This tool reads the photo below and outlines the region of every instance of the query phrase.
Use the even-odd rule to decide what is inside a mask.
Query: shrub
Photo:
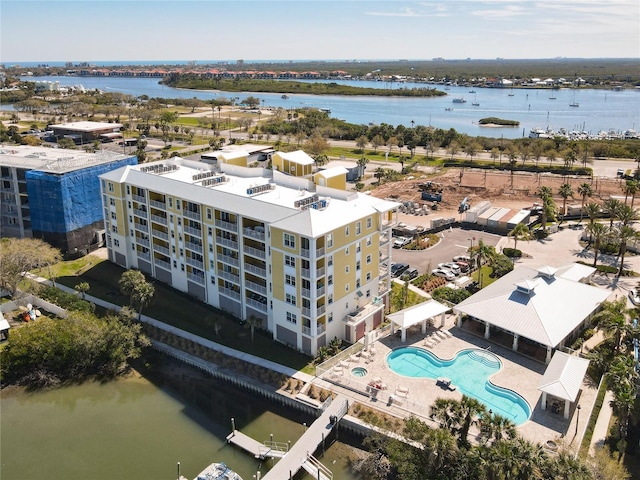
[[[504,247],[502,251],[503,254],[510,258],[519,258],[523,255],[522,254],[521,250],[508,247]]]

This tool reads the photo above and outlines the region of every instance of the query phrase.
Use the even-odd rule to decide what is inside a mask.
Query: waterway
[[[138,375],[106,383],[92,382],[34,393],[21,390],[2,391],[0,425],[2,433],[0,449],[0,478],[27,480],[128,480],[172,480],[177,478],[177,462],[180,462],[181,474],[192,480],[210,462],[223,461],[247,480],[252,480],[259,469],[263,475],[268,470],[271,460],[263,463],[227,444],[224,437],[231,431],[231,416],[235,419],[237,428],[260,441],[268,440],[274,434],[274,441],[296,441],[304,432],[304,421],[312,421],[268,402],[250,398],[245,393],[186,369],[187,374],[174,374],[171,380],[151,381]],[[333,471],[335,480],[356,480],[347,467],[347,453],[351,447],[337,441],[320,460]],[[301,478],[313,480],[309,475]]]
[[[469,87],[450,86],[446,96],[429,98],[291,95],[285,100],[280,94],[266,93],[208,91],[175,89],[158,83],[159,78],[45,76],[41,77],[22,77],[23,80],[36,81],[40,80],[60,82],[62,86],[81,85],[88,89],[97,89],[107,92],[121,92],[129,95],[168,98],[198,98],[206,100],[222,97],[243,99],[250,95],[260,98],[264,107],[300,108],[305,107],[325,108],[331,110],[331,116],[356,124],[383,124],[411,126],[422,125],[445,129],[453,128],[459,132],[475,136],[517,138],[528,135],[530,128],[545,128],[587,131],[592,134],[612,130],[617,132],[640,128],[640,89],[627,89],[620,91],[597,89],[519,89],[473,88],[474,94]],[[435,86],[422,83],[392,83],[369,81],[338,80],[337,83],[362,87],[385,88],[436,88],[444,90],[442,85]],[[478,125],[478,120],[486,116],[520,121],[519,127],[489,128]],[[455,97],[463,97],[467,103],[452,103]],[[579,107],[571,107],[570,103],[577,103]]]

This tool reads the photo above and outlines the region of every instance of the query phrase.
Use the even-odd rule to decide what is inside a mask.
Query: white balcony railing
[[[236,300],[239,301],[241,297],[240,298],[240,293],[225,287],[219,287],[219,290],[218,288],[219,293],[228,297]]]
[[[229,231],[237,232],[238,230],[238,224],[216,219],[215,222],[216,227],[219,227]]]
[[[168,234],[158,230],[154,229],[152,229],[152,235],[162,239],[167,240],[169,239],[169,235]]]
[[[266,269],[261,267],[256,266],[248,263],[245,263],[245,271],[248,272],[255,274],[262,277],[266,277],[267,273]]]
[[[262,250],[261,250],[248,246],[244,245],[244,252],[248,254],[258,258],[265,259],[266,257],[266,252]]]
[[[217,259],[227,264],[232,265],[238,267],[240,263],[238,259],[227,255],[223,255],[221,254],[217,256]]]
[[[195,212],[187,210],[184,210],[183,213],[184,216],[191,219],[199,221],[201,220],[201,217],[200,212]]]

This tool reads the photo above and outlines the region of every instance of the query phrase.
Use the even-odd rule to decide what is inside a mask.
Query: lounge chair
[[[401,397],[403,398],[407,398],[409,391],[408,387],[400,386],[396,388],[395,392],[395,396]]]
[[[440,339],[445,340],[448,338],[446,334],[445,334],[440,330],[439,330],[435,332],[435,336],[436,334]]]
[[[442,330],[442,333],[446,335],[448,338],[452,338],[452,336],[453,336],[449,330]]]

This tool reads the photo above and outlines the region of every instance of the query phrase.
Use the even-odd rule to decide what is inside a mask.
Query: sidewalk
[[[607,391],[605,395],[603,404],[599,414],[594,428],[588,455],[592,456],[595,454],[596,448],[600,448],[604,446],[604,442],[608,434],[608,429],[612,414],[612,410],[610,404],[613,399],[613,392]]]

